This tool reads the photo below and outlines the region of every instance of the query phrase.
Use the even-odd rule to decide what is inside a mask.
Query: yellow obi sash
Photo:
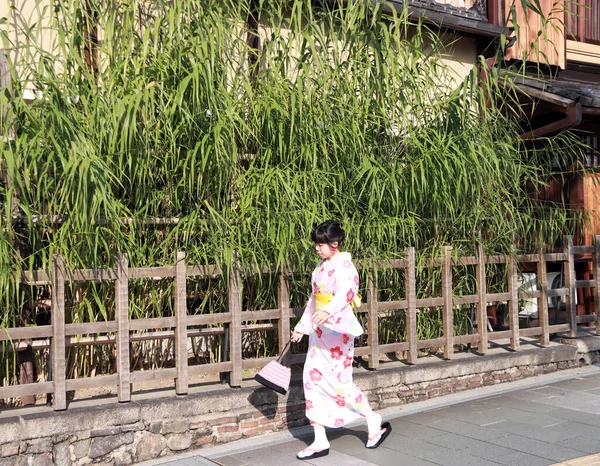
[[[314,311],[318,311],[322,309],[326,304],[330,302],[334,295],[330,293],[314,293]],[[356,292],[354,299],[350,303],[350,304],[354,310],[358,310],[361,305],[361,296]]]
[[[314,310],[317,311],[321,310],[326,304],[330,302],[334,295],[329,293],[315,293],[314,296],[315,301],[314,302]]]

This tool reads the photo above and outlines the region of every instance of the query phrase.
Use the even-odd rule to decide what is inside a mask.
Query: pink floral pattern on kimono
[[[352,364],[354,352],[354,337],[362,334],[363,330],[350,304],[358,290],[359,280],[358,274],[349,253],[338,253],[333,259],[320,261],[312,275],[312,293],[303,315],[294,331],[309,335],[309,347],[303,374],[307,416],[311,422],[330,427],[340,427],[360,417],[367,417],[372,411],[364,394],[353,382],[353,373]],[[312,316],[314,312],[314,293],[324,293],[333,294],[333,299],[321,308],[330,314],[329,320],[323,325],[312,326]]]

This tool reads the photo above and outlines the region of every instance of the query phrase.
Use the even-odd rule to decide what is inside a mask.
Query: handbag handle
[[[283,358],[287,356],[292,352],[291,349],[292,349],[290,345],[291,343],[291,338],[286,344],[282,350],[278,358],[277,357],[277,362],[282,363],[280,364],[287,365],[287,361],[286,360],[286,364],[283,363]],[[289,357],[285,358],[289,360]],[[291,351],[286,351],[289,349]]]

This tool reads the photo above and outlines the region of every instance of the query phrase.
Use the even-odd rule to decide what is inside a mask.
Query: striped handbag
[[[285,396],[289,388],[291,376],[291,369],[280,362],[284,356],[287,356],[286,351],[291,343],[288,341],[280,355],[276,361],[270,361],[255,377],[254,379],[266,387],[271,389]]]

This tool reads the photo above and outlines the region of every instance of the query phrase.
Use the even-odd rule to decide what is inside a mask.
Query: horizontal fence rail
[[[16,273],[15,278],[28,285],[48,285],[52,288],[51,325],[0,329],[0,340],[11,340],[14,349],[30,343],[34,348],[50,348],[52,381],[0,387],[0,399],[31,395],[52,394],[54,410],[67,409],[67,391],[81,389],[116,386],[119,403],[131,401],[131,385],[140,381],[174,379],[176,394],[187,394],[190,376],[214,373],[228,373],[230,386],[241,386],[243,370],[262,367],[276,357],[243,359],[241,334],[261,330],[277,330],[278,348],[282,351],[290,336],[291,319],[301,316],[303,308],[291,308],[289,272],[276,271],[274,267],[257,267],[251,272],[257,274],[277,273],[277,309],[243,310],[242,305],[243,272],[235,265],[227,275],[227,312],[188,316],[186,279],[190,277],[216,277],[224,275],[219,267],[188,265],[183,252],[177,252],[174,266],[138,268],[129,268],[127,255],[118,255],[114,269],[67,270],[61,255],[55,255],[49,275],[43,271]],[[452,257],[452,247],[443,247],[441,257],[421,261],[419,269],[436,267],[441,269],[441,296],[417,298],[417,264],[415,248],[405,248],[405,259],[358,262],[356,267],[367,271],[366,301],[357,312],[365,321],[366,345],[356,347],[355,356],[367,356],[370,369],[379,368],[382,353],[405,352],[409,364],[416,363],[420,350],[444,347],[444,358],[451,359],[457,345],[474,345],[482,355],[486,353],[490,341],[509,339],[511,349],[518,351],[521,337],[538,337],[541,346],[549,345],[551,333],[566,332],[572,337],[577,336],[577,324],[594,323],[599,331],[600,237],[595,237],[595,246],[574,246],[571,238],[567,236],[563,253],[502,256],[486,256],[481,245],[474,256]],[[70,282],[103,281],[114,282],[115,321],[87,323],[65,323],[65,286]],[[142,278],[154,280],[174,279],[173,316],[144,319],[129,319],[129,280]],[[116,374],[69,380],[66,371],[66,347],[111,344],[116,346]],[[147,339],[174,339],[174,367],[143,371],[131,371],[130,343]],[[198,365],[188,365],[188,338],[220,334],[229,339],[229,360]],[[404,299],[378,301],[377,272],[396,269],[404,273],[405,289]],[[417,334],[417,313],[432,306],[442,310],[443,337],[419,341]],[[406,341],[380,344],[379,323],[394,311],[404,311],[406,319]],[[473,295],[453,295],[453,267],[475,266],[476,291]],[[453,312],[457,307],[471,305],[475,323],[472,334],[454,335]],[[493,331],[488,326],[488,306],[489,302],[505,302],[508,307],[508,330]],[[519,327],[519,301],[523,299],[537,299],[539,326],[528,328]],[[493,293],[487,289],[487,268],[492,265],[505,265],[507,280],[506,291]],[[567,323],[549,325],[548,297],[565,297]],[[535,266],[538,291],[521,291],[518,285],[518,268],[525,263]],[[547,262],[563,262],[565,287],[557,289],[547,289]],[[580,287],[592,290],[595,312],[590,315],[577,315],[575,295]],[[591,256],[594,280],[577,280],[575,276],[575,256]],[[295,354],[291,362],[302,362],[305,355]],[[200,325],[215,325],[215,328],[189,328]],[[277,323],[255,323],[265,320],[277,320]]]

